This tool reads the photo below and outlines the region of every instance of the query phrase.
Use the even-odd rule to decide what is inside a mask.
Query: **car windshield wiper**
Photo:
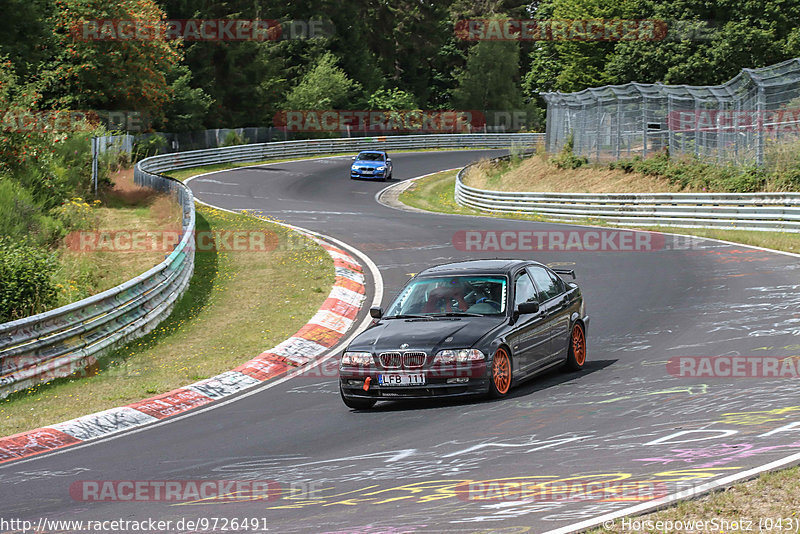
[[[444,312],[442,313],[437,313],[429,315],[432,317],[483,317],[484,314],[467,312]]]
[[[428,315],[410,314],[400,314],[396,315],[392,315],[381,317],[384,319],[395,319],[416,318],[426,318],[430,316]]]

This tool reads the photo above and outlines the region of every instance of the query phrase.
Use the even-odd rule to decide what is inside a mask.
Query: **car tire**
[[[371,399],[349,398],[345,396],[340,387],[340,395],[344,404],[349,408],[359,410],[364,410],[372,408],[376,404],[377,400],[375,399]]]
[[[512,377],[512,361],[509,353],[505,348],[501,347],[497,349],[492,361],[489,373],[489,398],[500,398],[507,395],[511,387]]]
[[[566,369],[573,371],[577,371],[582,369],[586,360],[586,345],[585,330],[581,322],[576,322],[572,330],[570,337],[567,358],[565,365]]]

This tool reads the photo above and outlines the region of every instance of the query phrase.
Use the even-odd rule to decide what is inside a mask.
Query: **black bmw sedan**
[[[354,409],[369,409],[379,400],[475,395],[505,396],[514,384],[556,366],[579,371],[586,361],[586,329],[589,321],[579,286],[572,282],[565,282],[560,275],[574,277],[574,271],[551,269],[537,262],[521,260],[479,260],[440,265],[421,272],[408,282],[385,312],[380,308],[371,308],[372,325],[353,340],[342,355],[339,371],[340,394],[345,404]]]

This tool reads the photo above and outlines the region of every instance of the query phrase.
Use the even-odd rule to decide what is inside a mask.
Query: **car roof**
[[[535,264],[537,263],[529,260],[509,259],[493,259],[489,260],[470,260],[459,262],[449,263],[431,267],[420,272],[418,276],[439,275],[458,275],[478,273],[485,274],[507,274],[519,267],[524,265]]]
[[[385,151],[375,150],[363,150],[358,153],[360,154],[367,153],[384,154],[385,156],[386,152]]]

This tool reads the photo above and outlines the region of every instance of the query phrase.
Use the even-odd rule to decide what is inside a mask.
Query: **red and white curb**
[[[318,312],[295,335],[236,368],[218,375],[130,405],[110,409],[46,427],[24,432],[0,439],[0,463],[26,458],[163,420],[233,395],[245,389],[312,362],[338,343],[352,327],[366,297],[365,278],[361,265],[348,253],[311,234],[295,229],[303,235],[321,245],[333,259],[336,276],[334,286]]]

